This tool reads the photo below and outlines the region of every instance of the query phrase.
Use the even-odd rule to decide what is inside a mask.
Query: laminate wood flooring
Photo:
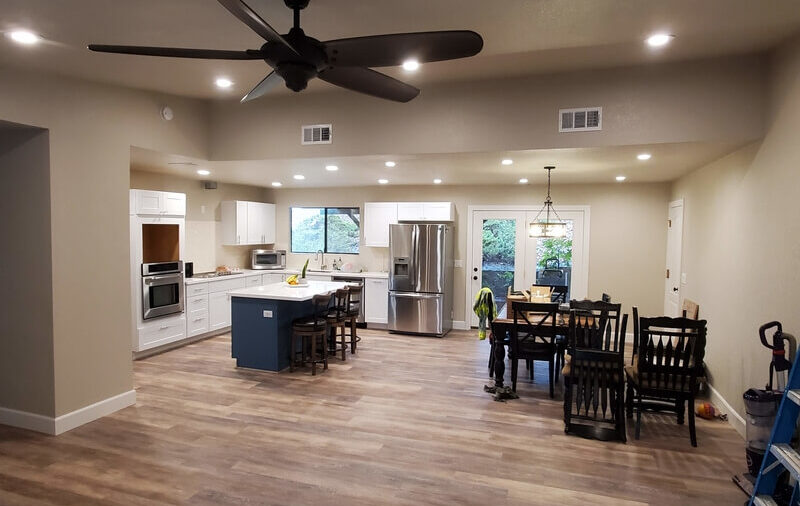
[[[537,364],[536,382],[519,381],[520,400],[498,403],[481,388],[487,383],[488,342],[475,339],[475,332],[453,331],[445,339],[392,335],[381,331],[359,330],[364,339],[345,363],[332,358],[329,370],[312,377],[309,369],[278,373],[236,369],[230,355],[230,335],[223,335],[133,363],[137,404],[55,438],[0,425],[0,505],[131,505],[192,504],[273,505],[306,504],[364,505],[714,505],[742,504],[746,498],[731,482],[730,476],[744,470],[744,442],[727,423],[698,420],[699,448],[691,448],[687,428],[666,415],[644,415],[641,441],[634,441],[629,427],[629,444],[598,442],[564,434],[560,389],[554,401],[548,398],[544,363]]]

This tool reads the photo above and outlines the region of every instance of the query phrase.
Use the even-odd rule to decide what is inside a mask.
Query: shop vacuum
[[[759,336],[762,344],[773,352],[769,368],[769,381],[764,389],[751,388],[744,392],[743,397],[746,413],[746,456],[748,472],[734,476],[733,480],[749,497],[751,493],[769,442],[772,430],[796,351],[796,340],[792,335],[783,332],[781,322],[773,321],[759,327]],[[783,493],[777,494],[775,498],[778,504],[788,504],[793,489],[787,484],[788,472],[776,490],[784,489]],[[781,500],[785,494],[785,503]]]

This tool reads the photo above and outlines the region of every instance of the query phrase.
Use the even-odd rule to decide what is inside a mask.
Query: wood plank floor
[[[699,448],[689,446],[688,429],[667,416],[645,414],[641,441],[626,444],[597,442],[563,434],[561,392],[554,401],[548,398],[545,378],[537,376],[536,384],[520,383],[520,399],[499,404],[481,389],[487,381],[486,359],[488,343],[478,341],[472,332],[453,332],[443,339],[391,335],[376,331],[362,331],[363,340],[356,356],[343,363],[334,359],[328,371],[313,377],[306,371],[270,373],[236,369],[230,355],[230,336],[219,336],[134,363],[137,405],[54,438],[0,425],[0,505],[183,504],[284,505],[288,504],[391,505],[573,505],[704,505],[741,504],[746,498],[730,481],[731,475],[744,470],[743,440],[726,423],[698,421]]]

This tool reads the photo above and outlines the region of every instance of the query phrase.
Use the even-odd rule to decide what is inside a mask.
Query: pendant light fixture
[[[566,224],[558,215],[553,206],[550,194],[551,184],[551,171],[556,168],[553,166],[546,166],[547,174],[547,195],[543,207],[529,225],[529,237],[536,238],[560,238],[565,236],[567,232],[567,228]],[[540,219],[541,218],[544,212],[544,217]]]

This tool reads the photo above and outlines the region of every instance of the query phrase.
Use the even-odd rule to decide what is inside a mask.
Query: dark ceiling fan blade
[[[358,92],[398,102],[408,102],[417,96],[420,90],[410,85],[386,75],[367,68],[357,67],[333,67],[321,71],[317,77],[332,84]]]
[[[258,98],[269,92],[280,84],[284,82],[282,78],[274,71],[269,74],[261,81],[246,95],[241,99],[241,103],[247,102]]]
[[[466,30],[378,35],[334,40],[323,43],[330,65],[338,66],[379,67],[401,65],[405,60],[414,59],[421,63],[455,59],[473,56],[481,51],[484,41],[478,33]]]
[[[274,29],[242,0],[219,0],[217,1],[241,21],[247,25],[258,34],[266,41],[281,44],[292,51],[295,55],[299,53]]]
[[[161,47],[106,45],[91,44],[87,47],[92,51],[109,53],[184,58],[213,59],[236,60],[255,60],[264,58],[259,50],[236,51],[230,50],[217,50]]]

